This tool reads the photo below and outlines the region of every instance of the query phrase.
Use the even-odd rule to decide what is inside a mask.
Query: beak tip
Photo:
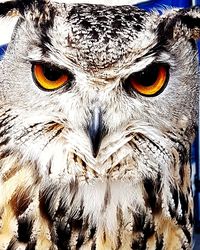
[[[92,154],[94,158],[97,158],[99,151],[99,147],[95,149],[93,147],[92,150]]]
[[[94,152],[96,153],[93,152],[93,157],[96,158],[97,158],[98,153]]]

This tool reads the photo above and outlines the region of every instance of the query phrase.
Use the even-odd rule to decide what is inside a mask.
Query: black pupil
[[[53,68],[49,66],[45,65],[41,66],[43,67],[43,73],[46,78],[51,81],[55,81],[59,79],[63,74],[63,72],[59,69]]]
[[[156,81],[158,77],[159,71],[159,66],[154,64],[155,65],[152,65],[148,67],[144,70],[140,72],[136,73],[133,75],[134,81],[135,81],[141,85],[148,87],[149,86],[153,85]]]

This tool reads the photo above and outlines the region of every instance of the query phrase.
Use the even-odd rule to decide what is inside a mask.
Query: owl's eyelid
[[[122,78],[121,78],[123,82],[127,79],[130,75],[138,73],[143,71],[149,67],[154,64],[157,64],[168,65],[169,69],[171,65],[169,61],[165,59],[169,59],[160,55],[159,57],[153,55],[149,57],[149,54],[148,56],[144,56],[136,60],[129,68],[130,69],[125,70]]]
[[[65,71],[69,71],[69,70],[60,65],[58,65],[48,61],[38,60],[30,60],[29,62],[33,65],[38,64],[43,65],[47,65],[45,66],[51,67],[57,69],[59,69]]]
[[[152,67],[154,65],[161,65],[167,68],[169,72],[170,68],[170,64],[168,62],[160,61],[155,61],[157,60],[153,61],[149,64],[147,65],[143,68],[137,71],[135,71],[130,74],[127,74],[129,75],[125,77],[124,80],[125,82],[130,76],[134,76],[135,75],[143,72],[150,67]]]
[[[67,68],[60,65],[57,65],[51,62],[49,62],[41,60],[35,61],[36,60],[31,60],[28,62],[30,62],[32,66],[38,64],[47,66],[53,69],[62,71],[62,72],[67,74],[69,77],[69,81],[75,80],[74,79],[75,77],[73,73]]]

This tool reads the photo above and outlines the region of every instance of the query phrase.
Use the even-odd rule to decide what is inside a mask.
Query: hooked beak
[[[95,109],[92,114],[92,118],[89,124],[88,128],[88,132],[91,144],[92,153],[94,158],[96,158],[98,154],[100,147],[102,141],[104,128],[102,120],[102,116],[100,108],[95,108]]]

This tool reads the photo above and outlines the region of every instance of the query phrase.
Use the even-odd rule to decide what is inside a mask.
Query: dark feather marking
[[[183,165],[187,163],[188,163],[189,159],[188,158],[188,152],[186,148],[183,144],[178,144],[180,145],[177,150],[178,150],[179,154],[179,158],[181,165]]]
[[[89,240],[92,240],[92,243],[91,250],[96,250],[96,236],[95,238],[97,229],[96,227],[91,227],[90,229]]]
[[[65,217],[66,213],[69,211],[71,206],[73,202],[69,204],[66,203],[66,196],[64,194],[66,193],[68,193],[68,187],[66,191],[64,188],[62,193],[65,193],[61,195],[60,200],[59,198],[59,203],[58,208],[55,214],[55,217],[59,217],[60,218]],[[78,187],[79,186],[75,187],[76,184],[74,184],[70,183],[71,186],[70,187],[71,192],[70,190],[71,193],[73,189],[75,193],[78,191]],[[83,206],[82,201],[80,206],[79,213],[79,217],[81,217],[83,212]],[[77,182],[75,181],[77,180],[73,181],[73,183]],[[72,200],[74,196],[75,199],[75,197],[73,194]]]
[[[9,108],[3,111],[3,112],[0,116],[1,117],[10,112],[11,110],[11,108]],[[3,108],[4,109],[3,105],[2,107],[1,105],[0,110]]]
[[[171,191],[175,206],[176,211],[177,210],[178,204],[178,198],[179,198],[177,189],[172,187],[171,186]]]
[[[69,208],[65,201],[65,196],[61,196],[61,197],[59,201],[59,205],[55,215],[55,217],[57,217],[61,218],[65,216]]]
[[[182,186],[183,185],[185,173],[185,168],[189,167],[187,165],[190,160],[188,156],[191,155],[188,152],[188,150],[185,145],[176,138],[175,139],[172,135],[171,136],[169,132],[168,135],[169,136],[171,141],[174,142],[175,145],[174,146],[177,151],[179,155],[180,166],[179,171],[181,182]],[[190,145],[188,145],[188,148],[190,148]]]
[[[79,185],[78,184],[78,180],[76,177],[75,180],[76,181],[72,180],[69,185],[70,187],[70,194],[72,194],[72,197],[70,203],[70,207],[72,205],[77,194]]]
[[[183,165],[181,165],[179,171],[181,182],[182,186],[183,185],[185,177],[185,168],[187,168],[187,165],[185,164]]]
[[[26,10],[27,11],[33,4],[37,2],[37,1],[33,0],[17,0],[15,1],[10,1],[3,3],[0,4],[0,15],[5,15],[10,11],[14,10],[15,9],[19,11],[23,16]],[[42,5],[46,4],[45,3],[45,1],[43,0],[38,1]]]
[[[90,230],[89,239],[93,239],[95,237],[96,231],[96,227],[94,227],[90,228]]]
[[[157,32],[157,42],[156,47],[159,48],[164,48],[164,45],[165,47],[168,43],[168,39],[170,38],[166,35],[165,30],[166,21],[164,19],[164,21],[159,23],[157,27],[156,34]]]
[[[73,159],[76,164],[77,162],[77,158],[78,158],[77,154],[73,154]]]
[[[144,235],[141,234],[141,235],[137,237],[137,240],[135,240],[132,242],[131,249],[134,250],[146,250],[147,248],[147,240],[154,234],[155,230],[153,228],[153,232],[150,226],[147,230],[147,231],[144,232]],[[148,230],[148,229],[150,229],[149,233]]]
[[[23,132],[19,137],[18,135],[17,140],[21,140],[24,136],[25,137],[31,133],[33,132],[28,129],[31,128],[32,129],[38,126],[38,125],[42,123],[36,123],[32,125],[31,124],[28,128],[24,128],[23,131]],[[33,135],[36,135],[44,131],[42,130],[44,129],[41,129],[37,130],[32,130],[34,131]],[[28,140],[27,138],[26,142]],[[35,139],[38,137],[34,138]]]
[[[168,52],[167,43],[167,41],[164,41],[160,39],[162,38],[158,36],[157,38],[157,42],[155,46],[150,49],[149,51],[140,58],[139,57],[136,61],[138,62],[142,60],[143,58],[153,55],[156,57],[160,55],[160,54],[164,52]]]
[[[105,229],[103,232],[103,242],[106,243],[106,238],[107,240]]]
[[[194,224],[194,220],[192,211],[190,211],[189,215],[189,219],[190,225],[193,225]]]
[[[140,133],[137,133],[137,134],[139,138],[144,140],[144,141],[148,140],[153,146],[160,150],[161,149],[163,149],[159,147],[159,145],[154,142],[154,141]]]
[[[147,221],[144,227],[144,231],[143,229],[144,234],[144,238],[146,238],[146,240],[152,236],[155,232],[155,224],[154,226],[153,222],[149,221]]]
[[[49,143],[61,134],[64,128],[63,127],[61,128],[56,132],[54,136],[51,136],[53,137],[49,140],[48,144]]]
[[[176,215],[176,210],[172,208],[172,207],[169,203],[168,206],[171,218],[173,219]]]
[[[159,235],[161,236],[156,236],[156,249],[154,250],[162,250],[164,246],[164,240],[163,235]]]
[[[116,250],[120,249],[122,245],[121,237],[121,233],[123,224],[123,213],[121,208],[119,207],[117,207],[117,216],[118,228],[117,239],[117,243]]]
[[[57,190],[57,189],[53,190],[49,190],[48,193],[45,194],[46,190],[40,193],[40,201],[39,205],[40,211],[42,216],[48,220],[48,221],[52,223],[54,219],[55,214],[55,210],[51,210],[52,203],[53,205],[55,201],[55,197]]]
[[[51,137],[49,141],[45,144],[42,150],[44,150],[48,144],[61,134],[64,128],[60,128],[56,133],[56,134]],[[33,139],[37,139],[40,135],[40,134],[35,138]],[[39,131],[37,132],[41,132],[44,130],[42,129]]]
[[[82,227],[83,223],[83,219],[82,218],[76,219],[71,218],[73,219],[69,219],[68,223],[70,224],[73,230],[78,230],[79,231]]]
[[[188,211],[188,198],[186,197],[185,196],[181,191],[179,192],[181,207],[183,215],[187,213]]]
[[[187,239],[188,243],[191,243],[191,234],[185,226],[182,228],[182,229]]]
[[[55,15],[56,13],[55,9],[51,6],[51,8],[49,5],[49,12],[50,18],[45,17],[45,15],[44,14],[43,19],[39,26],[40,26],[40,42],[41,46],[40,46],[42,50],[43,54],[46,54],[49,50],[48,46],[50,45],[51,47],[51,39],[48,35],[49,31],[49,29],[53,27]],[[45,13],[45,5],[42,6],[42,5],[38,3],[38,8],[40,8],[40,13]]]
[[[60,124],[56,122],[49,122],[45,124],[44,125],[46,133],[47,132],[55,131],[58,130],[56,131],[60,130],[58,129],[62,127],[63,129],[63,125]]]
[[[133,141],[129,141],[128,143],[131,147],[132,148],[138,149],[136,150],[141,153],[142,152],[136,143],[132,140]]]
[[[179,158],[181,165],[183,165],[188,162],[188,151],[185,145],[179,140],[169,133],[167,134],[171,141],[175,144],[174,146],[178,152],[179,154]]]
[[[8,136],[7,138],[0,142],[0,147],[6,145],[7,145],[10,140],[10,138]]]
[[[77,241],[76,248],[77,250],[81,248],[80,247],[83,245],[85,238],[85,233],[87,230],[89,226],[88,223],[88,218],[86,219],[82,222],[82,227],[80,231],[79,232],[78,238]],[[78,215],[82,217],[83,212],[83,208],[82,207],[80,214]]]
[[[1,118],[0,125],[1,126],[3,126],[7,124],[8,123],[7,119],[11,116],[8,114],[7,116],[2,119]]]
[[[26,247],[25,250],[35,250],[36,246],[36,240],[32,241],[34,242],[29,242]]]
[[[66,220],[66,218],[62,217],[61,218],[57,218],[56,227],[57,243],[58,249],[69,249],[71,236],[75,230],[75,232],[79,232],[79,235],[77,241],[77,248],[75,249],[79,249],[82,244],[83,244],[84,240],[84,235],[85,231],[88,227],[87,220],[86,220],[84,225],[83,222],[82,216],[83,214],[83,209],[82,204],[78,215],[76,214],[72,215],[72,217],[71,217]]]
[[[80,25],[85,29],[87,29],[91,27],[91,23],[87,20],[81,20]]]
[[[29,218],[30,219],[26,218],[19,218],[18,221],[18,238],[19,242],[27,243],[31,240],[30,239],[32,233],[33,225],[33,221]]]
[[[105,194],[104,197],[104,203],[102,209],[102,213],[104,213],[106,211],[107,207],[110,202],[111,198],[111,192],[109,183],[107,183],[106,188]]]
[[[68,13],[68,20],[72,19],[73,17],[74,16],[78,14],[77,9],[74,7],[72,7],[70,11]],[[81,19],[80,18],[80,20],[81,20]]]
[[[42,124],[43,123],[39,122],[37,123],[36,123],[32,125],[29,126],[30,129],[31,127],[31,129],[36,127],[37,126]]]
[[[137,238],[137,240],[132,241],[132,245],[131,248],[134,250],[146,250],[146,247],[147,241],[155,232],[155,226],[149,219],[145,218],[145,214],[142,214],[141,218],[140,219],[139,215],[135,218],[138,218],[134,221],[136,221],[135,228],[138,229],[136,230],[142,234]]]
[[[174,187],[169,188],[171,189],[172,196],[174,201],[174,208],[172,208],[171,204],[168,204],[169,208],[169,211],[172,218],[174,218],[176,215],[177,210],[178,206],[179,196],[177,189]]]
[[[63,220],[61,219],[56,228],[57,237],[57,241],[56,243],[58,247],[58,249],[68,249],[69,245],[70,245],[70,241],[71,237],[73,231],[80,231],[82,227],[83,221],[82,219],[75,219],[72,218],[68,219],[67,223]],[[79,244],[81,243],[82,245],[82,242],[76,242]],[[81,238],[80,240],[82,240]]]
[[[14,116],[8,115],[6,117],[1,120],[0,121],[0,127],[4,126],[4,127],[12,121],[16,119],[18,116]],[[10,118],[12,119],[9,119]]]
[[[82,165],[85,170],[87,170],[87,166],[85,162],[85,161],[82,160]]]
[[[57,241],[56,243],[59,250],[66,249],[70,249],[69,247],[70,241],[72,230],[70,222],[66,224],[63,220],[60,220],[56,228],[57,237]]]
[[[12,151],[9,149],[5,149],[7,150],[1,151],[0,155],[0,159],[2,159],[6,158],[11,155],[12,155]]]
[[[79,234],[77,241],[76,248],[76,250],[81,249],[79,248],[83,245],[85,237],[84,234]]]
[[[48,163],[47,165],[48,173],[49,177],[50,176],[52,172],[51,170],[52,166],[52,158],[51,158]]]
[[[79,232],[79,233],[77,241],[76,248],[77,250],[81,248],[80,247],[83,245],[85,238],[85,233],[87,230],[89,226],[88,223],[88,218],[86,219],[82,222],[82,227],[80,231]],[[81,209],[81,211],[80,215],[82,216],[83,212],[83,209]]]
[[[12,125],[8,127],[3,129],[0,133],[0,137],[4,137],[3,136],[8,134],[8,131],[14,126]]]
[[[144,187],[146,192],[148,196],[147,201],[146,199],[147,205],[151,208],[153,213],[156,213],[160,211],[161,207],[161,199],[158,194],[159,194],[161,185],[161,178],[159,174],[155,182],[151,179],[149,179],[147,178],[143,180]]]
[[[79,187],[78,183],[78,179],[76,177],[75,180],[71,180],[69,184],[69,189],[70,193],[77,193],[78,191],[78,185]]]
[[[93,241],[91,248],[91,250],[96,250],[96,241]]]
[[[140,250],[141,249],[141,245],[139,240],[135,240],[132,242],[131,249],[134,250]]]
[[[188,201],[188,197],[185,197],[184,193],[180,191],[179,194],[179,198],[181,206],[182,212],[182,216],[176,218],[179,225],[186,225],[186,215],[188,212],[189,208]]]
[[[29,190],[25,190],[25,192],[22,188],[18,188],[15,192],[13,196],[10,201],[12,208],[16,216],[17,217],[18,217],[22,214],[23,214],[30,204],[32,200],[31,201]],[[17,171],[17,169],[14,170]]]
[[[27,129],[24,129],[22,134],[15,139],[20,140],[28,135],[30,134],[28,133],[32,133]],[[41,135],[39,134],[43,132],[43,129],[40,129],[36,131],[33,133],[34,136],[37,135],[34,139],[35,140]],[[24,142],[29,140],[29,138],[28,136]]]
[[[144,214],[146,213],[142,212],[139,214],[137,214],[133,212],[134,222],[133,229],[134,233],[135,231],[138,232],[142,232],[144,228],[146,215]]]
[[[16,250],[16,244],[14,244],[18,241],[17,240],[14,236],[14,239],[13,237],[9,243],[8,248],[7,246],[6,250]]]
[[[186,219],[184,215],[176,218],[178,224],[181,225],[186,225]]]
[[[181,250],[187,250],[187,249],[184,243],[183,244],[181,247]]]

